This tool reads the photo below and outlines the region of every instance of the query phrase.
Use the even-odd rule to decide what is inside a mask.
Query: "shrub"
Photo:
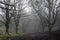
[[[22,40],[24,38],[23,35],[24,34],[8,34],[10,35],[5,34],[4,35],[0,35],[0,40],[20,40],[21,39]]]
[[[0,35],[0,40],[5,40],[9,39],[9,35]]]

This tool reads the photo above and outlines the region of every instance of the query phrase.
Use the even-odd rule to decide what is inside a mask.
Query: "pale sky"
[[[26,7],[24,10],[27,14],[31,14],[32,9],[29,4],[28,5],[29,0],[24,0],[23,2],[22,0],[23,6],[22,5],[23,8]]]
[[[29,4],[28,4],[29,0],[22,0],[22,2],[21,2],[24,5],[22,6],[23,8],[26,7],[24,10],[26,13],[30,13],[31,12],[31,7],[29,7]],[[10,1],[13,3],[13,0]],[[0,5],[4,6],[3,4]],[[0,1],[3,1],[3,0],[0,0]],[[27,6],[27,7],[26,6]],[[1,11],[0,12],[1,12]],[[1,13],[0,14],[1,14]]]
[[[22,0],[23,6],[22,6],[23,8],[26,7],[24,10],[27,13],[31,14],[32,8],[29,6],[28,2],[29,2],[29,0]],[[10,1],[13,3],[13,0]],[[60,0],[57,3],[60,2]],[[1,2],[2,0],[0,0]],[[27,6],[27,7],[26,7]]]

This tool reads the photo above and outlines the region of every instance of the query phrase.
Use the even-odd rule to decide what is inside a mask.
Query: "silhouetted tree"
[[[36,13],[36,15],[37,13],[40,19],[39,23],[40,21],[40,26],[42,26],[42,31],[44,32],[45,25],[44,27],[45,24],[44,23],[45,18],[46,19],[42,14],[43,7],[42,9],[43,6],[40,6],[44,4],[42,3],[46,0],[42,1],[44,0],[38,0],[40,1],[36,0],[35,1],[33,0],[29,1],[31,2],[31,6],[32,6]],[[38,30],[39,30],[39,29],[38,28]]]
[[[0,1],[1,4],[5,5],[5,7],[0,6],[0,8],[5,10],[5,20],[6,18],[5,22],[1,21],[2,22],[5,24],[6,32],[6,34],[9,34],[9,26],[10,20],[12,16],[11,17],[9,11],[13,9],[9,9],[9,7],[11,7],[15,6],[10,4],[10,0],[5,0],[2,2]],[[2,17],[3,17],[3,16],[2,15]]]
[[[31,3],[34,10],[35,10],[36,13],[38,14],[39,17],[40,17],[40,23],[42,26],[43,27],[43,31],[44,31],[44,25],[46,24],[46,26],[48,26],[49,32],[52,31],[52,29],[56,23],[57,17],[60,10],[59,8],[60,5],[59,5],[59,3],[57,3],[58,2],[58,0],[47,0],[47,3],[46,0],[35,0],[35,3],[33,3],[33,0],[31,0]],[[45,9],[47,9],[46,11]],[[43,16],[45,14],[45,16]],[[41,13],[44,13],[44,14]],[[44,23],[43,20],[44,20]],[[45,17],[45,16],[47,16]],[[42,6],[43,5],[43,6]],[[48,12],[48,13],[47,12]],[[46,20],[46,21],[45,21]],[[46,24],[47,23],[47,24]]]
[[[14,0],[14,20],[16,28],[15,27],[15,32],[18,33],[18,29],[20,21],[21,16],[26,14],[22,14],[22,12],[26,7],[26,5],[23,9],[22,5],[24,5],[20,2],[23,0],[18,0],[16,3],[16,0]]]
[[[47,0],[48,3],[48,7],[47,7],[49,10],[48,18],[47,21],[48,21],[48,29],[49,29],[49,32],[52,31],[52,28],[54,27],[55,24],[56,24],[57,17],[60,10],[60,9],[59,9],[60,7],[59,6],[60,6],[59,3],[57,4],[58,0]],[[58,6],[57,6],[58,5]]]

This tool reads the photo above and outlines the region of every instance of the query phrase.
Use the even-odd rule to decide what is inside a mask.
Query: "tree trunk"
[[[6,30],[6,34],[9,34],[9,25],[10,21],[9,12],[9,6],[6,6],[6,20],[5,24]]]
[[[53,31],[52,30],[53,25],[52,27],[50,24],[48,30],[49,28],[49,32]]]
[[[18,33],[18,26],[16,26],[16,33]]]
[[[6,34],[9,34],[9,23],[6,22],[5,26],[6,28]]]

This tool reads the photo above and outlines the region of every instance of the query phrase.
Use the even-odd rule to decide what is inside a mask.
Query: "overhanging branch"
[[[10,4],[4,3],[0,1],[0,3],[5,5],[12,6],[14,7],[15,6]]]
[[[7,8],[2,7],[0,6],[1,9],[5,9],[6,11]],[[9,10],[13,10],[15,9],[7,9]]]

